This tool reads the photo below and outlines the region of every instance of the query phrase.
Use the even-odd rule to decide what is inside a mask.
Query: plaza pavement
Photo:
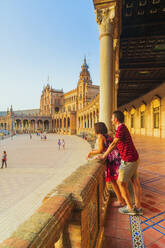
[[[32,135],[32,139],[30,139],[29,135],[18,135],[13,138],[13,140],[9,139],[3,140],[0,141],[0,156],[3,150],[7,150],[8,162],[8,168],[0,169],[0,242],[8,238],[17,227],[21,223],[34,213],[35,210],[40,206],[44,196],[59,184],[77,168],[86,162],[85,158],[90,149],[90,145],[84,140],[76,136],[66,136],[51,134],[46,136],[49,138],[45,141],[41,141],[40,136]],[[65,150],[59,150],[57,144],[58,138],[65,138],[66,147]]]

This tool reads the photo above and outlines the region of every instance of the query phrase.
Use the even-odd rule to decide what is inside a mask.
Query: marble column
[[[105,123],[110,130],[111,126],[111,118],[113,110],[114,103],[113,84],[114,80],[113,69],[113,39],[114,27],[115,9],[115,5],[111,5],[113,6],[103,9],[98,9],[95,11],[96,15],[96,19],[99,26],[100,51],[100,106],[99,121],[101,121]]]

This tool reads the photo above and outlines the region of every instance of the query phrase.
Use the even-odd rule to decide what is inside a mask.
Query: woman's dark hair
[[[125,122],[124,121],[124,116],[123,112],[122,112],[118,110],[117,110],[113,112],[113,114],[117,120],[121,123]]]
[[[108,130],[104,122],[98,122],[94,124],[95,133],[98,134],[103,134],[103,135],[108,133]]]

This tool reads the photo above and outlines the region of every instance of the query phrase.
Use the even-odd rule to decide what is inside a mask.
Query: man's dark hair
[[[117,110],[113,112],[113,114],[117,120],[121,123],[125,122],[124,121],[124,116],[123,112],[122,112],[118,110]]]
[[[108,133],[108,130],[104,122],[98,122],[94,124],[95,133],[98,134],[103,134],[103,135]]]

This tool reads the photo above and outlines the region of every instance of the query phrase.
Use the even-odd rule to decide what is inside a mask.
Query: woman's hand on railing
[[[98,154],[97,159],[103,160],[103,155],[99,155]]]
[[[89,152],[86,158],[87,161],[91,156],[91,152]]]
[[[99,154],[96,158],[100,160],[104,160],[106,157],[105,158],[104,154]]]

